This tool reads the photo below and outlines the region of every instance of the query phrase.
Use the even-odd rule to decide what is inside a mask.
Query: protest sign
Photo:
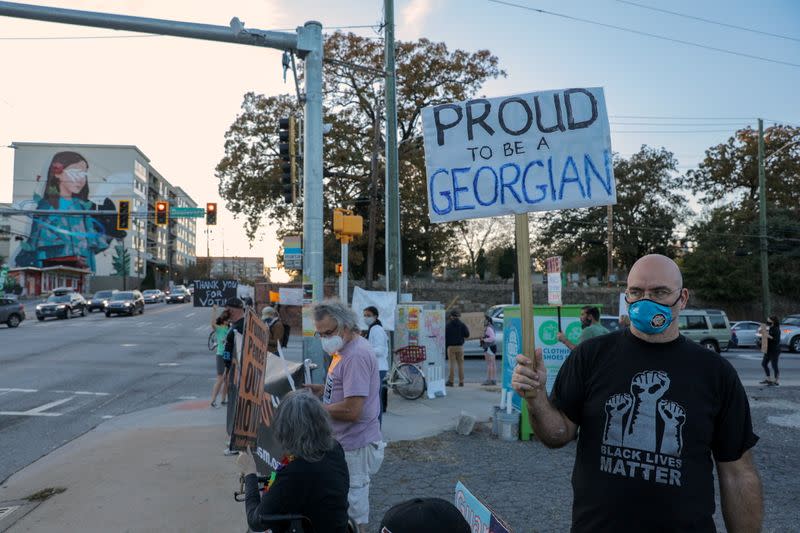
[[[276,469],[284,454],[284,450],[275,438],[272,428],[272,422],[275,411],[279,405],[282,398],[292,390],[289,378],[293,379],[296,387],[301,387],[304,382],[304,368],[303,363],[287,362],[285,367],[279,356],[270,353],[267,357],[265,376],[263,387],[264,391],[261,401],[259,423],[255,449],[253,450],[258,472],[263,475]]]
[[[248,307],[245,316],[245,325],[243,338],[241,364],[237,365],[238,379],[237,393],[233,414],[233,425],[231,433],[230,450],[244,450],[249,447],[254,447],[256,443],[256,432],[260,419],[261,402],[264,391],[264,377],[267,354],[267,346],[269,335],[269,327]]]
[[[214,304],[220,307],[224,306],[228,299],[236,297],[238,289],[238,280],[209,279],[207,280],[193,280],[194,287],[193,304],[194,307],[212,307]]]
[[[548,297],[548,304],[558,306],[562,305],[562,294],[561,271],[562,258],[560,256],[556,256],[545,259],[547,275]]]
[[[351,306],[353,310],[359,318],[359,328],[365,331],[368,329],[366,325],[363,321],[363,310],[369,306],[373,306],[377,308],[379,312],[379,318],[383,326],[386,331],[395,331],[395,314],[397,306],[397,293],[393,291],[392,292],[378,291],[368,291],[358,287],[354,287]]]
[[[615,204],[616,194],[608,119],[603,88],[575,88],[537,92],[489,99],[481,98],[423,108],[422,113],[430,221],[440,222],[541,211]]]
[[[279,296],[278,301],[281,305],[302,306],[303,304],[303,288],[289,288],[281,287],[278,292]]]
[[[455,506],[461,513],[469,524],[472,533],[509,533],[512,531],[501,518],[475,496],[459,481],[456,485],[455,490]]]
[[[479,312],[470,312],[468,313],[462,313],[460,319],[467,327],[469,331],[469,335],[468,340],[475,339],[479,339],[483,338],[485,330],[484,324],[486,317],[485,313]]]

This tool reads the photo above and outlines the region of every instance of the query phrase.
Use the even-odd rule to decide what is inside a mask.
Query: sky
[[[675,152],[682,172],[696,167],[708,147],[725,141],[734,131],[764,118],[767,127],[776,121],[800,126],[800,3],[795,0],[722,0],[657,2],[652,0],[507,0],[516,6],[485,0],[395,0],[397,40],[427,39],[470,51],[489,49],[509,76],[487,82],[480,93],[490,97],[569,87],[604,87],[611,124],[612,148],[626,157],[646,144]],[[293,92],[293,84],[283,82],[279,50],[159,36],[147,36],[107,30],[0,17],[0,202],[12,201],[13,141],[137,145],[151,160],[151,164],[174,185],[184,188],[200,205],[214,200],[220,204],[220,217],[209,244],[211,255],[263,255],[266,266],[275,266],[280,245],[269,222],[254,243],[247,240],[242,223],[223,207],[214,170],[223,155],[224,134],[239,112],[243,94],[250,91],[271,95]],[[291,30],[309,20],[319,20],[327,33],[343,26],[375,26],[346,30],[374,38],[383,17],[383,0],[229,0],[222,2],[187,0],[26,0],[31,4],[223,25],[236,15],[249,28]],[[203,230],[197,234],[197,254],[204,255],[207,246]],[[74,39],[94,36],[126,36],[112,39]]]

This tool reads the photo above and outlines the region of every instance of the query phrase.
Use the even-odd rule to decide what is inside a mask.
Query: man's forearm
[[[551,404],[545,393],[541,393],[536,399],[527,401],[528,410],[530,423],[535,433],[544,444],[549,447],[554,448],[562,447],[572,440],[572,436],[563,414]]]
[[[354,409],[347,404],[348,403],[344,401],[330,404],[324,404],[324,407],[333,419],[341,421],[348,421],[348,422],[357,420],[360,415],[360,412],[356,413]]]
[[[735,476],[728,476],[720,475],[720,497],[723,517],[727,530],[732,533],[747,532],[760,532],[763,520],[763,498],[761,481],[756,470],[753,469],[745,472],[740,472]]]

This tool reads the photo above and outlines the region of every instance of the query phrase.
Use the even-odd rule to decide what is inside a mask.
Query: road
[[[147,306],[144,315],[105,317],[101,312],[68,320],[26,321],[17,329],[0,328],[0,482],[21,468],[110,418],[126,413],[186,399],[209,397],[215,374],[215,362],[206,345],[209,328],[209,310],[182,304],[154,304]],[[28,308],[29,317],[34,309]]]
[[[0,483],[13,473],[106,420],[126,413],[182,400],[208,398],[215,374],[215,358],[206,347],[210,310],[183,305],[154,304],[147,306],[145,314],[132,317],[107,317],[98,313],[68,320],[26,321],[17,329],[0,327]],[[754,385],[761,379],[760,354],[753,350],[733,350],[723,354],[736,368],[746,385]],[[784,383],[800,385],[800,355],[784,353],[781,359]],[[484,360],[471,358],[465,363],[467,382],[482,382],[485,378]],[[289,359],[299,359],[299,339],[293,337],[288,355]]]

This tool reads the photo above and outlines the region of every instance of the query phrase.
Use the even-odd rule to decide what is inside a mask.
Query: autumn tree
[[[761,301],[761,279],[758,170],[758,136],[756,130],[745,128],[738,131],[725,142],[708,149],[698,168],[687,173],[687,184],[702,204],[708,207],[706,214],[691,227],[688,237],[691,249],[683,260],[685,284],[693,288],[702,298],[722,304]],[[774,126],[766,129],[764,134],[767,217],[767,242],[771,292],[792,298],[800,297],[800,163],[800,128]]]
[[[383,47],[381,41],[338,32],[326,37],[324,55],[327,61],[323,77],[324,120],[332,129],[324,138],[324,209],[326,270],[330,272],[338,257],[337,244],[330,233],[331,212],[334,207],[352,208],[365,217],[365,235],[351,243],[351,273],[371,279],[384,268],[383,261],[373,262],[384,255],[384,217],[382,200],[384,196],[383,79]],[[431,271],[458,251],[458,224],[431,224],[427,214],[427,192],[421,126],[421,108],[441,103],[468,99],[476,95],[486,80],[506,75],[498,66],[498,59],[486,50],[472,52],[449,50],[445,44],[422,39],[414,42],[398,42],[396,46],[398,138],[403,271],[410,274],[423,270]],[[302,230],[302,209],[283,204],[281,197],[277,128],[278,119],[300,110],[294,95],[267,96],[248,93],[244,98],[241,112],[225,135],[225,155],[216,167],[220,193],[233,213],[245,217],[247,234],[252,239],[260,227],[267,223],[277,224],[279,236]]]
[[[650,253],[659,253],[671,257],[675,257],[676,228],[690,214],[685,205],[686,199],[679,193],[683,180],[677,172],[677,161],[671,152],[663,148],[653,148],[645,145],[628,159],[615,154],[613,162],[617,196],[617,203],[613,208],[612,220],[614,233],[613,256],[615,269],[628,270],[639,257]],[[607,208],[603,206],[550,212],[537,216],[534,250],[535,257],[540,258],[561,255],[566,267],[589,275],[605,273],[607,268]]]

